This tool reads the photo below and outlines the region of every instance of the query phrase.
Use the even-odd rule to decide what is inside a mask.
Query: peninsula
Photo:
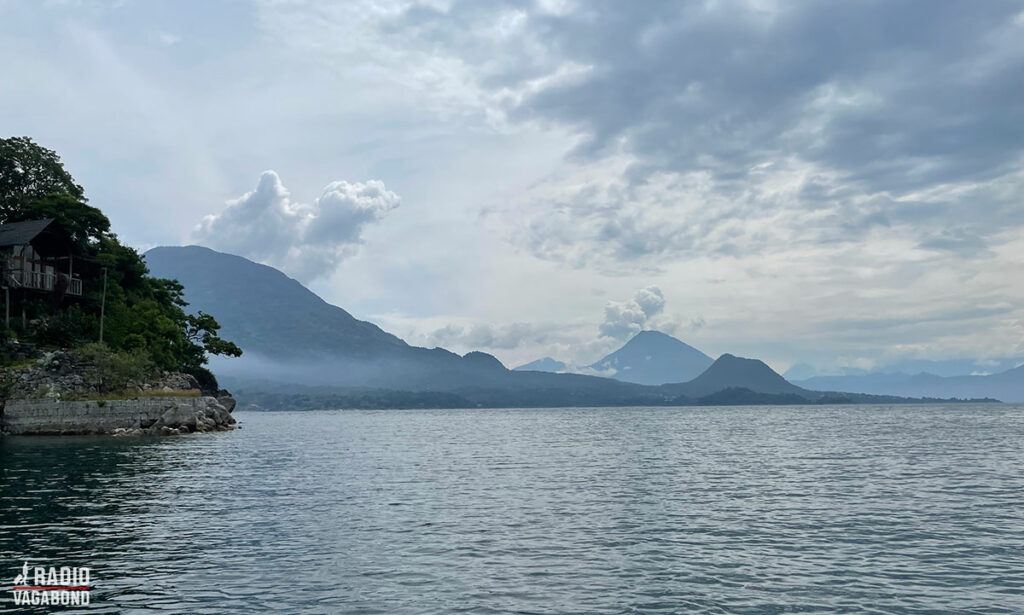
[[[141,255],[119,241],[102,211],[88,203],[83,190],[64,168],[58,155],[23,136],[0,140],[0,290],[3,296],[3,320],[0,329],[0,433],[21,434],[151,433],[166,434],[231,429],[234,400],[205,366],[210,355],[241,356],[241,348],[217,335],[221,325],[208,313],[188,313],[181,283],[151,276]]]

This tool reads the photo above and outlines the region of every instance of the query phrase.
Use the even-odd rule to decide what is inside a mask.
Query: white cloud
[[[360,184],[337,180],[325,186],[320,196],[310,205],[294,202],[275,171],[266,171],[261,176],[256,189],[229,203],[221,213],[206,216],[194,233],[196,240],[212,248],[244,256],[275,266],[305,282],[330,275],[339,263],[357,250],[364,227],[381,219],[400,204],[400,198],[375,179]]]
[[[650,286],[643,289],[638,290],[632,298],[626,301],[611,301],[606,304],[604,312],[604,320],[599,327],[600,336],[618,339],[626,339],[651,326],[656,318],[663,312],[665,305],[665,298],[660,288],[656,286]]]

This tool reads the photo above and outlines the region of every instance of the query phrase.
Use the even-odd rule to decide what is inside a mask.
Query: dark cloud
[[[967,200],[934,195],[925,208],[913,194],[943,186],[1020,180],[1024,141],[1024,5],[1017,1],[803,2],[754,2],[746,3],[589,1],[556,13],[530,2],[482,3],[462,0],[443,10],[415,7],[387,25],[388,31],[458,58],[511,120],[548,123],[571,128],[582,138],[572,154],[583,165],[623,155],[633,162],[614,176],[577,182],[575,192],[541,200],[542,220],[520,236],[539,256],[582,263],[597,259],[671,258],[700,251],[733,255],[771,250],[786,235],[812,241],[852,241],[874,230],[930,220],[921,237],[940,234],[969,214],[993,220],[1020,206],[1012,199]],[[714,215],[643,200],[636,190],[662,175],[702,177],[701,199],[713,194],[731,203],[713,203]],[[780,194],[773,189],[786,168],[794,169],[792,193]],[[735,224],[737,220],[785,226],[765,235]],[[1001,224],[974,229],[980,235],[1003,231]],[[676,186],[676,195],[692,194],[685,179]]]
[[[737,174],[769,156],[795,154],[808,161],[821,161],[879,189],[999,175],[1024,149],[1024,49],[1019,43],[1024,31],[1015,19],[1022,9],[1019,2],[929,2],[783,3],[774,11],[742,11],[727,3],[586,3],[586,9],[564,15],[535,17],[562,59],[593,68],[586,76],[540,90],[514,109],[517,116],[550,118],[579,127],[588,138],[579,151],[586,155],[608,150],[623,142],[647,164],[672,170],[702,168]]]

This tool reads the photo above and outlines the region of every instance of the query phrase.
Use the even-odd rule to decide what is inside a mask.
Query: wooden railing
[[[12,270],[9,278],[19,287],[52,292],[61,289],[62,284],[64,294],[82,296],[82,280],[78,278],[71,278],[67,274],[59,273],[55,274],[36,271]]]

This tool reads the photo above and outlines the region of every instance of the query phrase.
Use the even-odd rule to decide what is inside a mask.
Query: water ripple
[[[9,583],[22,562],[92,566],[96,586],[87,613],[619,613],[1023,613],[1024,601],[1024,407],[987,405],[975,407],[700,408],[330,412],[242,414],[243,431],[159,439],[69,438],[10,438],[0,441],[0,578]],[[0,612],[16,611],[6,594]]]

